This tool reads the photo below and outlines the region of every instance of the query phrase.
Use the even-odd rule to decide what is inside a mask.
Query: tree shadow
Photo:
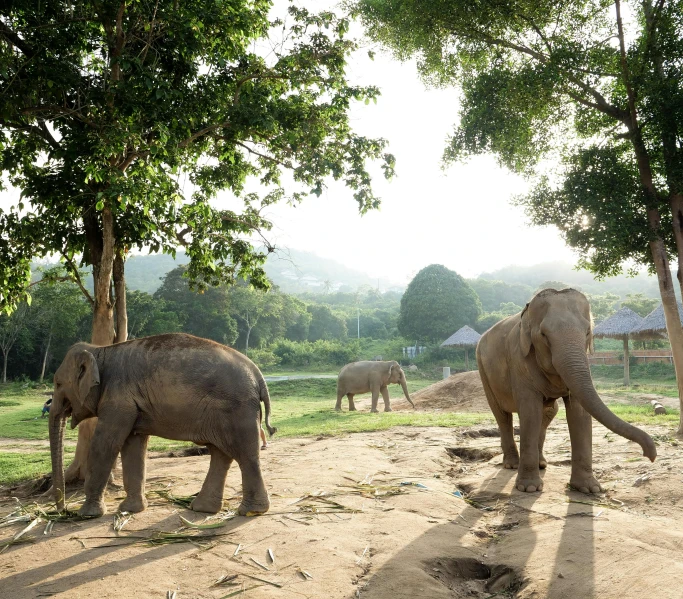
[[[594,506],[583,503],[569,503],[571,499],[589,503],[591,496],[568,490],[566,494],[567,500],[567,509],[563,527],[555,558],[555,562],[547,594],[548,598],[561,597],[578,597],[589,599],[595,596],[595,523]]]
[[[148,528],[128,531],[117,536],[112,532],[106,535],[88,534],[96,528],[101,527],[102,519],[97,519],[82,521],[77,540],[93,545],[76,554],[39,566],[31,568],[25,562],[27,554],[22,551],[23,546],[12,547],[4,555],[16,564],[24,563],[24,571],[2,577],[1,590],[0,596],[16,599],[32,599],[39,595],[55,595],[68,592],[78,587],[94,581],[113,576],[148,564],[153,561],[157,561],[196,549],[196,545],[190,542],[151,546],[145,543],[130,543],[130,537],[150,534],[154,530],[176,530],[179,526],[178,514],[173,514],[162,520],[154,523]],[[73,526],[67,528],[63,525],[57,525],[57,534],[48,536],[38,535],[36,542],[41,544],[74,534]],[[219,530],[210,532],[230,533],[250,521],[245,517],[236,517]],[[101,563],[86,569],[78,568],[95,560]],[[210,540],[210,534],[201,534]],[[73,568],[78,570],[69,573]]]

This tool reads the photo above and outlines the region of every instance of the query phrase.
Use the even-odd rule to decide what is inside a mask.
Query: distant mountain
[[[403,287],[385,278],[373,278],[365,273],[349,268],[334,260],[323,258],[311,252],[289,249],[280,249],[268,257],[265,267],[268,277],[283,291],[289,293],[336,291],[352,291],[362,286],[379,287],[381,291],[392,290],[403,290]],[[175,260],[170,256],[164,254],[134,255],[126,261],[126,283],[129,288],[153,293],[160,285],[165,274],[177,266],[188,262],[189,258],[183,253],[179,252]]]
[[[602,281],[596,280],[590,272],[583,270],[575,270],[572,265],[564,262],[547,262],[531,266],[519,266],[515,265],[507,266],[492,272],[480,274],[479,279],[498,280],[512,284],[520,284],[527,285],[535,289],[544,282],[551,281],[559,281],[577,288],[586,293],[596,295],[603,294],[609,292],[624,297],[628,294],[641,293],[648,297],[660,298],[657,277],[643,273],[633,277],[628,277],[624,275],[608,278]],[[676,281],[675,273],[671,274]],[[678,295],[678,285],[676,285]]]

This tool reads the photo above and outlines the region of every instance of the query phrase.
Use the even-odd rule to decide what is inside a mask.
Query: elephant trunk
[[[413,408],[415,408],[415,406],[409,395],[407,384],[407,383],[404,377],[400,382],[401,385],[405,396],[406,398]]]
[[[49,437],[51,452],[52,476],[52,487],[58,511],[63,511],[65,507],[64,499],[65,495],[63,460],[63,442],[66,423],[66,417],[60,408],[53,405],[50,412]]]
[[[588,360],[582,343],[570,343],[565,338],[561,351],[553,350],[553,365],[570,391],[572,399],[576,399],[585,410],[595,419],[613,432],[621,436],[637,443],[642,447],[644,455],[654,462],[657,455],[655,444],[651,437],[642,430],[623,421],[610,411],[600,398],[592,382]]]

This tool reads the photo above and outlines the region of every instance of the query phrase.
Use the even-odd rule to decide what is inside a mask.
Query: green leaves
[[[102,247],[102,212],[108,206],[114,214],[114,243],[123,253],[133,246],[171,253],[183,245],[192,260],[187,273],[196,288],[248,277],[256,287],[267,287],[261,254],[248,241],[269,228],[269,223],[259,215],[259,208],[281,199],[321,193],[329,179],[344,180],[363,212],[380,205],[373,192],[367,162],[379,162],[386,177],[393,176],[394,162],[383,140],[355,136],[348,115],[353,102],[375,101],[378,89],[348,85],[345,71],[347,58],[357,45],[346,38],[349,20],[328,11],[316,15],[291,5],[286,29],[269,23],[270,0],[189,2],[126,3],[121,26],[122,45],[108,11],[92,0],[75,1],[64,14],[61,4],[18,1],[2,14],[9,32],[0,51],[0,71],[6,84],[0,97],[0,163],[11,184],[21,189],[32,212],[0,225],[0,239],[5,239],[16,256],[2,265],[0,306],[13,305],[27,282],[18,272],[24,260],[66,251],[97,262]],[[245,201],[243,210],[227,213],[215,207],[214,199],[226,192]],[[246,196],[245,189],[250,180],[262,184],[260,197]],[[284,172],[291,172],[288,194],[280,187]],[[261,43],[277,49],[265,59],[259,48]]]

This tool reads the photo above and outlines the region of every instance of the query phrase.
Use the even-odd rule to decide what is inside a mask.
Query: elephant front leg
[[[565,403],[572,450],[572,468],[570,484],[574,489],[584,493],[598,493],[604,490],[592,474],[592,418],[575,399],[564,398]]]
[[[270,502],[261,471],[259,458],[258,455],[254,457],[250,456],[238,458],[239,465],[242,473],[242,488],[243,494],[242,501],[238,509],[239,515],[257,515],[262,514],[268,511],[270,506]]]
[[[134,418],[130,419],[121,414],[118,418],[105,420],[100,416],[91,443],[88,460],[88,470],[84,487],[86,500],[78,512],[82,516],[98,517],[103,515],[108,511],[104,502],[104,492],[118,454],[121,450],[133,427]]]
[[[213,445],[209,445],[208,448],[211,456],[210,461],[209,470],[202,487],[196,498],[192,502],[189,508],[195,511],[211,513],[217,513],[222,509],[224,490],[227,475],[232,459],[219,449]]]
[[[387,412],[391,412],[392,410],[390,404],[390,397],[387,386],[384,386],[380,388],[380,389],[383,399],[385,407],[384,411]]]
[[[126,494],[126,498],[119,506],[120,511],[134,513],[145,511],[148,503],[145,496],[146,466],[146,454],[149,435],[132,434],[126,440],[121,451],[123,482]]]
[[[539,449],[539,441],[541,433],[543,416],[543,402],[530,393],[527,397],[517,398],[520,424],[520,459],[516,487],[519,491],[528,492],[542,491],[543,482],[540,476],[539,463],[540,454]]]
[[[352,393],[348,393],[347,396],[349,404],[349,411],[356,411],[356,409],[354,401],[354,394]]]
[[[542,470],[547,467],[547,461],[544,455],[543,450],[547,428],[557,414],[559,408],[558,407],[557,400],[544,401],[543,414],[543,418],[541,427],[541,431],[539,439],[539,466]]]
[[[377,405],[378,407],[379,392],[379,388],[377,387],[372,389],[371,410],[372,413],[376,413],[378,412]]]

